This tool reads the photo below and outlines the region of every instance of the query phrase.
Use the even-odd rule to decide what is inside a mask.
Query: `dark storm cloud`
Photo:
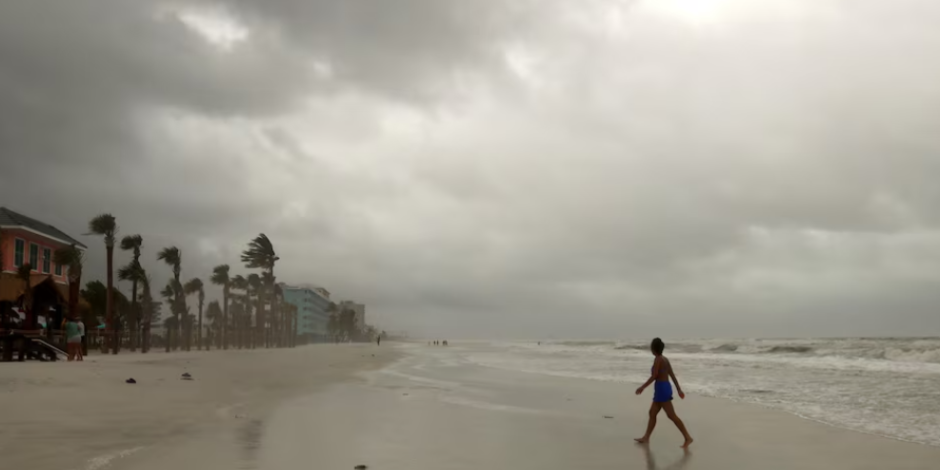
[[[936,300],[929,286],[940,281],[939,191],[932,180],[940,169],[935,124],[940,118],[935,3],[912,0],[888,7],[882,2],[705,2],[701,10],[685,11],[682,2],[571,2],[411,0],[403,1],[15,1],[0,3],[0,202],[81,235],[90,216],[114,212],[124,233],[142,233],[148,267],[160,287],[170,273],[153,260],[159,247],[175,244],[184,250],[184,277],[207,276],[215,263],[235,265],[247,239],[263,231],[272,237],[282,258],[276,272],[283,281],[324,284],[339,297],[363,300],[381,326],[454,336],[769,335],[923,333]],[[102,242],[88,238],[91,276],[103,274]]]

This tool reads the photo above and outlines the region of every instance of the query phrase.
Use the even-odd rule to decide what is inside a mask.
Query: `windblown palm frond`
[[[231,281],[229,274],[231,268],[226,264],[216,266],[213,270],[213,273],[210,280],[213,284],[223,286],[227,286]]]
[[[198,278],[193,278],[186,283],[183,288],[186,295],[190,295],[204,292],[204,286],[202,281]]]
[[[179,276],[182,256],[181,251],[176,246],[170,246],[162,249],[158,254],[157,259],[172,267],[175,278]]]
[[[266,235],[262,233],[248,243],[248,248],[241,254],[241,261],[250,269],[256,269],[273,270],[275,264],[279,259],[270,240]]]
[[[70,276],[74,276],[81,277],[84,260],[84,252],[76,247],[74,244],[68,247],[61,248],[55,251],[54,256],[54,261],[57,265],[67,267]]]
[[[125,251],[133,251],[135,259],[139,258],[141,249],[143,245],[142,235],[136,234],[134,235],[128,235],[123,238],[121,242],[121,249]]]
[[[118,231],[118,227],[116,223],[116,219],[112,214],[105,213],[97,216],[90,220],[88,225],[90,234],[99,235],[104,236],[107,247],[113,247],[115,242],[115,237]]]

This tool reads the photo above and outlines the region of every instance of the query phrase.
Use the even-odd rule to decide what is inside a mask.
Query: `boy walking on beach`
[[[669,360],[662,355],[665,346],[663,341],[659,338],[655,338],[651,344],[651,351],[655,357],[650,379],[635,391],[638,396],[650,385],[655,383],[653,401],[650,409],[648,426],[645,435],[641,438],[634,439],[639,443],[647,443],[656,425],[658,412],[663,408],[666,412],[667,416],[679,429],[685,440],[681,448],[687,448],[693,441],[681,419],[676,414],[672,402],[673,397],[671,385],[669,381],[670,377],[675,385],[680,398],[684,399],[685,395],[681,389],[670,364]]]

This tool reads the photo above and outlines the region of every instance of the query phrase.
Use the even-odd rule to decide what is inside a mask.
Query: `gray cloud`
[[[215,263],[238,265],[238,253],[250,237],[265,231],[281,252],[280,280],[326,284],[338,297],[367,301],[371,318],[385,327],[454,337],[835,335],[937,333],[934,312],[940,194],[932,180],[940,165],[934,126],[939,120],[937,5],[927,1],[879,2],[719,2],[695,16],[662,2],[599,0],[571,2],[410,0],[402,2],[200,1],[23,1],[0,4],[0,202],[81,235],[88,218],[106,210],[116,215],[124,233],[142,233],[150,259],[162,245],[176,244],[184,250],[184,276],[207,276]],[[93,277],[104,273],[101,242],[90,240]],[[244,36],[223,47],[205,38],[234,29]],[[151,259],[148,266],[159,284],[170,272]]]

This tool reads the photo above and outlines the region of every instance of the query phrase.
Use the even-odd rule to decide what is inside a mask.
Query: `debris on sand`
[[[125,383],[130,384],[135,384],[137,383],[135,379],[134,378],[130,378],[126,380]]]
[[[191,374],[187,373],[183,373],[181,377],[182,380],[193,380]]]
[[[368,466],[364,465],[358,465],[354,467],[354,470],[367,470]]]

